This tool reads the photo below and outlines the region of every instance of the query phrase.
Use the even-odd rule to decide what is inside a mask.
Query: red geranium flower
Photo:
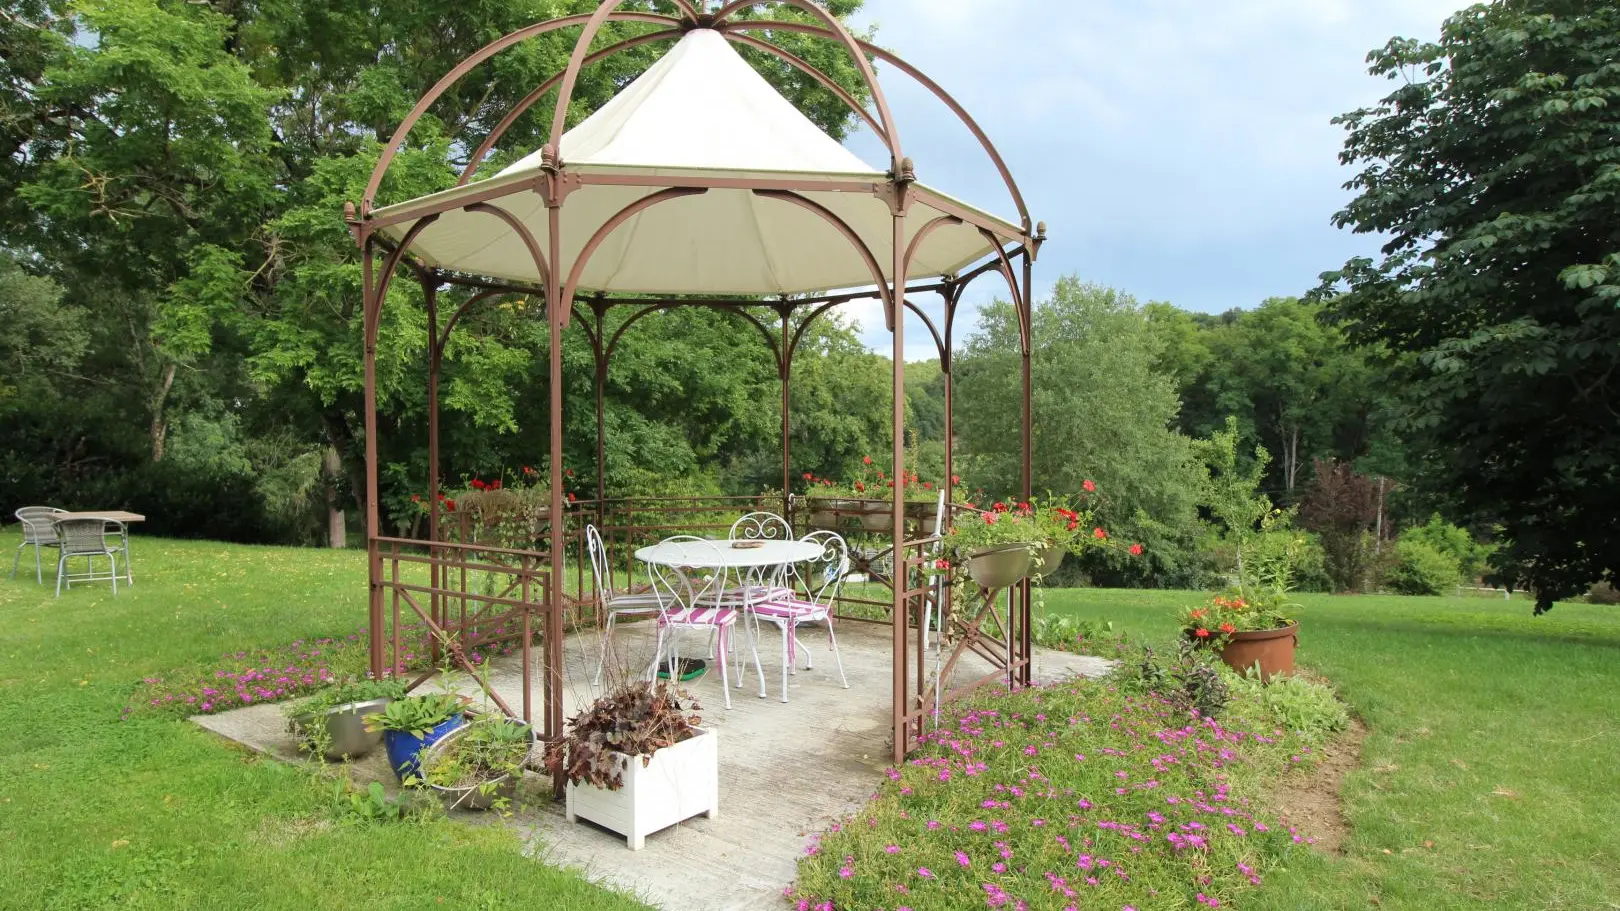
[[[950,568],[950,562],[946,559],[939,559],[935,561],[935,569],[945,570]]]
[[[993,504],[992,510],[995,512],[1006,512],[1008,508],[1005,503],[997,502]]]
[[[1079,526],[1078,520],[1072,520],[1067,523],[1066,530],[1072,532],[1077,530]]]
[[[1229,634],[1233,633],[1237,630],[1234,625],[1228,622],[1229,623],[1224,623],[1219,627],[1222,632]]]
[[[996,524],[1000,518],[996,512],[987,512],[982,514],[985,524],[992,525]]]
[[[1141,555],[1143,552],[1143,546],[1138,543],[1130,545],[1129,552],[1132,555]]]
[[[497,479],[490,485],[490,489],[497,490],[503,489],[502,488],[503,481],[501,479]]]
[[[456,509],[455,501],[446,499],[443,504],[448,512],[454,513]]]
[[[1195,635],[1200,638],[1208,638],[1210,634],[1209,630],[1205,628],[1199,628],[1195,630]]]
[[[1087,492],[1095,492],[1096,488],[1094,481],[1087,479],[1082,484],[1083,489]]]
[[[953,485],[957,485],[961,483],[960,476],[956,475],[951,475],[951,482]]]
[[[869,456],[863,456],[863,463],[867,465],[871,465],[873,463],[873,459]]]
[[[803,474],[803,479],[807,481],[811,481],[815,479],[812,472],[807,472]]]
[[[934,490],[932,482],[923,482],[922,487],[926,490]]]
[[[411,499],[413,503],[419,503],[422,501],[422,497],[418,494],[413,494]]]
[[[854,485],[855,490],[858,492],[865,492],[866,488],[863,482],[857,481]]]
[[[565,476],[570,478],[574,477],[574,471],[571,469],[565,469]]]
[[[1099,540],[1106,540],[1108,536],[1106,532],[1102,527],[1094,528],[1093,537]]]
[[[522,473],[525,475],[530,475],[534,474],[534,470],[530,466],[524,465],[526,466],[522,466]]]
[[[471,482],[470,486],[475,489],[479,490],[483,490],[487,488],[486,483],[479,479],[474,478]]]
[[[569,493],[567,498],[570,503],[577,502],[577,497],[573,492]]]

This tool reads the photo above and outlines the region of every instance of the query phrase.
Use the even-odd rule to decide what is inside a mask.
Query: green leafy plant
[[[1227,668],[1224,672],[1234,693],[1250,695],[1269,712],[1279,726],[1310,741],[1323,742],[1350,726],[1350,716],[1347,708],[1330,687],[1298,675],[1276,675],[1268,682],[1262,682],[1254,668],[1241,675]]]
[[[1194,711],[1204,718],[1217,718],[1226,707],[1232,696],[1231,686],[1218,667],[1208,658],[1209,654],[1184,641],[1179,648],[1176,660],[1168,664],[1149,647],[1144,645],[1138,660],[1121,662],[1111,674],[1111,679],[1125,691],[1157,696],[1184,711]]]
[[[412,815],[412,804],[408,795],[390,797],[380,782],[372,781],[364,788],[358,788],[345,778],[334,784],[334,799],[341,820],[350,824],[367,825],[376,825],[403,821]]]
[[[528,724],[502,716],[494,716],[474,723],[443,741],[441,745],[425,754],[417,774],[408,779],[407,784],[423,784],[452,791],[464,791],[458,802],[473,793],[495,796],[494,807],[501,810],[507,809],[510,800],[496,793],[505,781],[519,779],[534,747],[533,730]]]
[[[1407,595],[1439,595],[1453,593],[1461,578],[1461,571],[1456,558],[1435,548],[1423,540],[1409,540],[1404,538],[1397,543],[1397,560],[1385,576],[1385,586],[1395,593]]]
[[[454,693],[434,693],[408,697],[391,702],[382,712],[369,714],[364,719],[367,731],[390,731],[406,733],[418,738],[424,737],[435,728],[463,713],[466,705],[464,698]]]
[[[997,501],[989,510],[954,517],[951,525],[944,536],[945,547],[959,558],[965,558],[981,550],[1013,544],[1027,545],[1033,554],[1040,548],[1041,536],[1032,518],[1032,512],[1026,503],[1015,508]]]

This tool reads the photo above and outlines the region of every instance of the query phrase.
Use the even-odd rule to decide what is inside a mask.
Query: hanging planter
[[[1033,561],[1033,566],[1030,574],[1033,576],[1048,577],[1055,573],[1061,565],[1068,552],[1067,548],[1056,544],[1047,544],[1040,550],[1039,554]]]
[[[1022,543],[1012,543],[984,549],[970,553],[967,560],[967,573],[976,583],[986,590],[997,590],[1005,588],[1018,582],[1028,573],[1031,562],[1030,544]]]

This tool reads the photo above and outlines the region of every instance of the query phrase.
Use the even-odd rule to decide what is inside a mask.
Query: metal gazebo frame
[[[521,614],[524,694],[521,714],[492,693],[499,708],[532,721],[530,636],[534,615],[542,618],[543,737],[561,736],[566,536],[563,465],[563,333],[577,316],[595,357],[598,511],[606,500],[604,390],[612,355],[626,331],[647,315],[677,307],[706,307],[738,315],[758,328],[772,351],[781,381],[783,493],[792,490],[790,389],[794,356],[810,324],[840,303],[881,297],[893,340],[893,466],[901,472],[905,459],[904,312],[917,314],[933,338],[945,377],[946,485],[952,468],[953,402],[952,347],[957,309],[966,286],[983,275],[1000,274],[1008,284],[1020,328],[1023,495],[1031,495],[1031,286],[1033,265],[1046,231],[1034,223],[1005,161],[974,119],[938,84],[895,54],[855,37],[814,0],[780,0],[824,24],[734,18],[759,0],[733,0],[710,12],[706,0],[668,0],[679,15],[619,11],[625,0],[605,0],[593,14],[570,16],[518,29],[470,55],[422,96],[388,141],[358,205],[347,203],[344,216],[363,257],[365,478],[372,674],[398,673],[400,599],[437,635],[449,627],[447,601],[470,596],[449,583],[456,572],[489,567],[492,549],[447,543],[440,534],[439,377],[446,341],[458,322],[477,304],[507,293],[543,298],[549,329],[551,533],[546,551],[504,551],[500,569],[513,577],[504,593],[474,597],[481,605]],[[693,29],[713,29],[733,44],[776,56],[843,100],[873,131],[891,156],[886,180],[803,184],[790,179],[713,175],[666,178],[572,172],[559,153],[570,101],[583,66],[656,41],[678,40]],[[579,295],[581,275],[592,255],[616,228],[647,208],[712,189],[741,190],[811,212],[844,237],[866,262],[877,289],[764,301]],[[469,185],[483,160],[520,116],[554,89],[558,93],[540,173],[532,186],[550,218],[547,250],[514,214],[475,192],[450,202],[429,197],[379,218],[373,203],[383,178],[414,125],[442,94],[484,61],[520,42],[564,28],[581,28],[567,68],[538,86],[512,109],[476,148],[457,185]],[[380,524],[376,349],[383,302],[402,265],[421,282],[428,319],[428,541],[385,537]],[[948,107],[977,139],[999,173],[1020,214],[1017,229],[918,184],[870,57],[911,77]],[[937,704],[957,694],[926,678],[922,608],[930,590],[910,583],[933,539],[906,541],[904,485],[895,485],[893,500],[893,737],[896,762],[913,747]],[[431,267],[411,255],[412,241],[443,214],[458,209],[499,219],[521,238],[542,280],[540,285],[472,276]],[[1016,688],[1032,682],[1028,580],[1009,593],[1009,625],[988,648],[974,625],[947,667],[969,647],[993,662],[998,671],[971,685],[998,680]],[[642,187],[650,191],[603,224],[571,265],[561,261],[560,220],[570,192],[589,184]],[[985,261],[956,275],[912,283],[910,265],[924,237],[946,226],[976,228],[994,250]],[[830,191],[877,195],[892,213],[892,283],[864,237],[804,192]],[[793,33],[833,40],[847,49],[870,92],[875,115],[816,67],[754,33]],[[609,21],[664,26],[592,52],[592,42]],[[441,325],[437,292],[447,284],[476,293]],[[920,198],[941,212],[906,242],[908,210]],[[936,293],[945,301],[942,328],[908,297]],[[400,580],[401,563],[429,567],[428,586]],[[385,600],[392,594],[395,613],[392,659],[386,639]],[[749,308],[774,310],[780,327],[768,325]],[[610,332],[607,317],[613,310],[634,311]],[[396,243],[380,232],[393,225],[405,233]],[[427,550],[427,556],[407,556],[402,549]],[[452,658],[467,666],[466,656],[454,648]]]

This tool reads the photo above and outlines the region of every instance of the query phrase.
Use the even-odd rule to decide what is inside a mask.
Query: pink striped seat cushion
[[[789,619],[802,619],[809,616],[824,614],[826,608],[815,603],[797,598],[787,598],[754,605],[753,609],[756,615]]]
[[[695,609],[689,608],[670,612],[660,617],[660,623],[665,625],[674,624],[697,626],[726,626],[735,622],[737,610],[730,608],[720,608],[704,607]]]

